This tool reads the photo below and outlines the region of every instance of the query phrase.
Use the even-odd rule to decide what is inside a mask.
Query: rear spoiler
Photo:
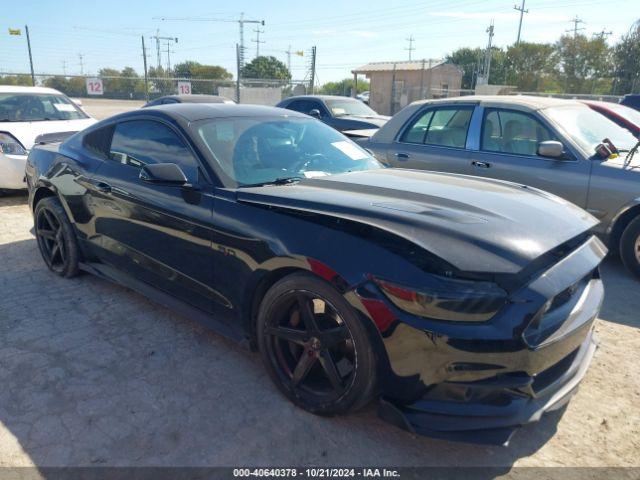
[[[34,144],[37,145],[39,144],[56,143],[62,142],[78,131],[70,131],[68,132],[58,132],[42,134],[36,137]]]

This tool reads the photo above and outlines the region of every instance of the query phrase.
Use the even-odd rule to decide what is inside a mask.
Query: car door
[[[211,220],[213,205],[211,190],[194,151],[176,129],[160,121],[136,119],[115,123],[107,157],[89,181],[91,191],[91,203],[94,225],[91,241],[93,251],[101,262],[208,312],[215,311],[218,298],[212,286],[213,274],[210,251],[211,245]],[[179,165],[192,185],[188,187],[150,183],[139,178],[142,167],[153,163],[174,163]]]
[[[466,147],[469,127],[474,109],[474,105],[448,105],[443,107],[430,106],[417,112],[400,131],[398,135],[387,152],[387,163],[394,167],[401,168],[420,169],[465,174],[469,174],[471,170],[469,162],[470,153]]]
[[[539,142],[551,140],[563,141],[541,117],[528,112],[502,108],[482,108],[482,112],[482,121],[481,128],[476,130],[477,137],[477,148],[471,153],[471,163],[473,175],[489,177],[528,185],[548,191],[564,198],[584,208],[586,205],[590,171],[591,167],[588,161],[571,152],[565,141],[565,155],[560,158],[550,158],[537,155]]]

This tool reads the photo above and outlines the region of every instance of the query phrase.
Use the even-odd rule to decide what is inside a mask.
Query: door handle
[[[477,161],[473,161],[471,162],[474,167],[481,168],[490,168],[491,166],[491,164],[487,162]]]
[[[404,161],[409,159],[409,157],[410,157],[408,153],[398,152],[400,153],[395,153],[395,157],[399,160],[400,160]]]

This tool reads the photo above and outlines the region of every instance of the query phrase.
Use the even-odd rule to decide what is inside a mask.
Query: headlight
[[[16,155],[27,155],[28,152],[25,149],[20,143],[20,142],[11,135],[7,133],[0,133],[0,152],[5,154]]]
[[[507,296],[506,292],[496,285],[490,282],[481,282],[457,280],[436,276],[432,276],[428,286],[416,289],[391,283],[385,280],[374,278],[375,282],[389,299],[399,308],[411,314],[438,320],[472,322],[480,322],[490,320],[505,303]]]

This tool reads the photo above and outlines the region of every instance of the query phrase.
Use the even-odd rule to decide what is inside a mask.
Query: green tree
[[[68,96],[75,97],[85,96],[86,92],[86,80],[82,77],[68,77],[57,76],[46,78],[44,82],[45,87],[53,88],[60,91]]]
[[[30,75],[8,75],[6,76],[0,76],[0,85],[25,86],[32,86],[32,80]]]
[[[611,74],[611,51],[603,38],[594,37],[590,39],[584,35],[578,35],[574,36],[564,35],[558,41],[555,46],[558,60],[559,73],[562,78],[564,93],[593,93],[598,85]]]
[[[171,72],[166,71],[163,67],[150,67],[148,70],[148,76],[150,80],[150,93],[153,93],[155,97],[164,95],[175,94],[177,86],[174,81],[168,78],[171,76]]]
[[[638,20],[629,31],[613,49],[613,57],[616,81],[613,87],[613,93],[617,94],[636,93],[640,88],[640,20]]]
[[[186,61],[174,66],[174,75],[179,78],[186,78],[191,80],[191,85],[192,93],[199,94],[212,94],[216,93],[218,83],[224,83],[232,79],[232,74],[222,67],[215,65],[206,65],[193,61]]]
[[[473,89],[475,85],[475,79],[478,68],[484,57],[484,49],[463,47],[456,50],[446,56],[445,61],[453,64],[459,67],[463,72],[461,88],[464,89]]]
[[[241,72],[241,77],[249,79],[269,79],[288,80],[291,78],[291,74],[285,64],[273,56],[260,56],[255,58],[249,63],[244,66]]]
[[[328,82],[323,85],[320,90],[320,93],[330,95],[337,95],[350,96],[353,86],[353,78],[348,78],[335,82]],[[361,93],[370,89],[370,85],[368,81],[364,80],[359,80],[357,86],[357,93]]]
[[[530,92],[544,91],[549,88],[557,87],[555,80],[555,73],[554,69],[556,60],[556,51],[552,44],[522,42],[520,44],[514,45],[507,48],[506,55],[506,79],[505,83],[509,85],[515,85],[519,91]]]

